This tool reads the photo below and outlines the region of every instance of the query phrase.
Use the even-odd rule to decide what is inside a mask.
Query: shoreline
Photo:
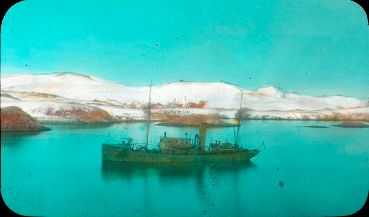
[[[52,129],[48,127],[42,127],[44,128],[36,129],[1,129],[0,132],[5,133],[21,132],[34,132],[36,133],[46,131],[51,131]]]
[[[160,122],[155,125],[162,126],[166,126],[183,127],[197,127],[200,125],[198,124],[188,124],[176,123],[172,123]],[[214,124],[208,123],[207,126],[209,128],[215,128],[232,127],[236,127],[239,125],[231,124]]]
[[[40,123],[45,124],[50,124],[55,125],[59,124],[64,125],[64,124],[83,125],[109,125],[113,124],[130,123],[145,123],[148,121],[144,120],[127,120],[121,121],[99,122],[92,122],[76,121],[70,120],[66,121],[62,120],[38,120]],[[243,119],[242,122],[253,121],[289,121],[294,122],[292,121],[321,122],[360,122],[369,123],[369,120],[332,120],[318,119],[320,120],[312,119]],[[197,126],[198,124],[175,123],[158,120],[152,120],[149,122],[154,123],[156,123],[156,125],[161,126]],[[215,127],[234,127],[238,125],[236,124],[224,124],[208,123],[208,126]],[[230,120],[228,119],[222,119],[225,120]]]

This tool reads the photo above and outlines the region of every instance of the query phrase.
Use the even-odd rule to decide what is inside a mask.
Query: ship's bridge
[[[163,143],[178,144],[191,145],[192,143],[192,139],[190,138],[185,138],[169,137],[160,137],[160,142]]]
[[[187,137],[187,133],[186,135],[183,139],[183,137],[168,137],[167,138],[166,133],[164,133],[164,136],[160,137],[160,139],[159,146],[162,151],[168,151],[183,150],[194,149],[198,144],[198,136],[194,136],[196,137],[193,139]]]

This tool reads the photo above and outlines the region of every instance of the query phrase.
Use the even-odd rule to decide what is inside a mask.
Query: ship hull
[[[123,162],[138,163],[161,164],[172,164],[195,163],[207,163],[230,162],[247,162],[259,152],[256,150],[250,150],[231,153],[224,153],[202,152],[197,152],[189,154],[179,153],[174,153],[176,154],[148,151],[135,151],[122,147],[118,145],[108,144],[102,144],[102,159],[105,161],[114,161]]]

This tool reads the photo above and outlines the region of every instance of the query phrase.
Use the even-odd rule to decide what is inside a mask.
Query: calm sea
[[[369,128],[352,129],[332,127],[332,122],[298,121],[246,121],[241,128],[241,142],[246,147],[259,149],[260,153],[253,159],[251,164],[215,166],[172,167],[162,166],[127,166],[120,164],[102,164],[101,144],[105,142],[118,142],[121,137],[133,137],[136,142],[145,142],[145,124],[138,123],[107,125],[47,125],[54,130],[37,134],[27,133],[1,133],[1,193],[6,204],[15,212],[23,215],[52,216],[201,216],[334,216],[351,214],[361,208],[367,198],[369,187]],[[150,136],[150,144],[156,145],[160,136],[166,131],[168,136],[184,136],[186,131],[191,138],[197,133],[197,129],[159,126],[152,125]],[[233,128],[208,129],[208,142],[212,139],[234,140]],[[310,128],[303,126],[326,126],[330,128]]]

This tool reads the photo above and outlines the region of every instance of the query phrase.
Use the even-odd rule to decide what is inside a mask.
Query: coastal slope
[[[13,106],[9,106],[11,107],[5,107],[1,108],[1,131],[34,131],[51,130],[39,123],[36,119],[32,117],[21,109],[17,107]]]
[[[369,121],[369,99],[362,100],[346,96],[312,96],[289,92],[270,86],[252,90],[246,89],[226,82],[201,82],[179,81],[152,86],[152,119],[159,121],[172,121],[179,120],[186,123],[186,117],[195,118],[204,117],[235,118],[239,113],[241,91],[243,95],[241,117],[251,119],[319,120]],[[125,85],[82,74],[60,72],[47,74],[33,74],[1,75],[1,106],[18,106],[38,120],[47,121],[79,121],[92,122],[143,121],[147,116],[146,111],[149,92],[149,86],[137,87]]]

